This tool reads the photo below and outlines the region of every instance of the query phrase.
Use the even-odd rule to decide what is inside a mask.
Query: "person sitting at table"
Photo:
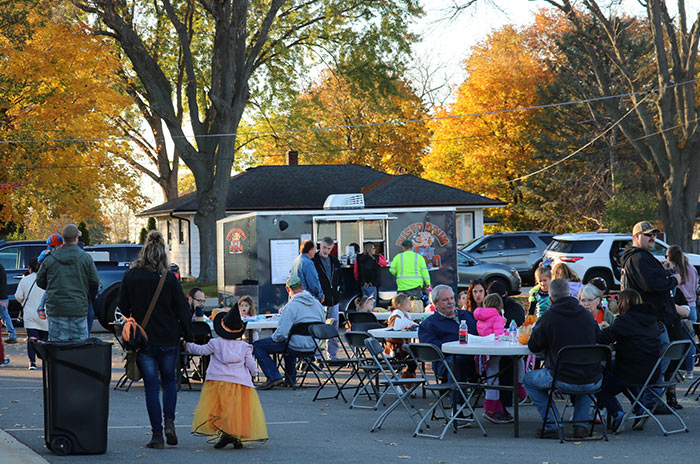
[[[482,302],[482,306],[475,309],[474,316],[477,322],[477,327],[478,335],[484,337],[493,334],[496,340],[505,333],[505,321],[502,314],[503,308],[503,302],[498,294],[493,293],[486,296]],[[495,389],[486,389],[484,404],[484,418],[496,424],[512,423],[513,419],[512,415],[505,409],[500,401],[500,391]],[[487,383],[491,385],[499,385],[499,380],[498,375],[501,356],[485,355],[479,357],[480,370],[483,371],[481,366],[485,363],[485,368],[487,379]]]
[[[254,301],[251,296],[245,295],[238,300],[238,306],[241,317],[244,318],[256,316],[257,314]],[[247,330],[245,338],[248,343],[252,344],[260,339],[260,329]]]
[[[600,330],[591,313],[582,307],[574,297],[570,296],[570,289],[566,279],[554,279],[549,285],[549,296],[552,302],[549,310],[542,313],[529,338],[528,347],[533,353],[545,353],[545,367],[525,373],[523,381],[525,388],[545,424],[544,433],[538,427],[537,438],[559,438],[558,432],[547,407],[549,390],[552,386],[552,373],[557,361],[557,354],[561,348],[572,345],[595,345]],[[557,385],[570,391],[587,390],[597,387],[602,381],[602,373],[600,363],[576,367],[561,366],[558,376]],[[585,423],[590,420],[590,410],[591,400],[588,395],[575,395],[573,438],[582,438],[588,435],[588,428]],[[551,407],[556,410],[556,404]]]
[[[372,312],[374,308],[375,303],[375,299],[372,297],[364,296],[355,300],[355,304],[356,306],[355,310],[359,312]]]
[[[441,349],[442,343],[458,341],[459,337],[459,326],[462,320],[466,320],[469,334],[477,335],[476,320],[471,312],[463,310],[455,310],[455,297],[453,289],[446,285],[441,284],[434,287],[431,294],[437,310],[419,325],[418,336],[421,343],[430,343]],[[473,355],[458,355],[447,358],[458,381],[475,380],[477,376]],[[445,367],[440,363],[434,363],[433,369],[440,379],[447,379]]]
[[[474,279],[470,284],[467,290],[467,296],[468,294],[466,309],[473,313],[474,310],[481,305],[486,294],[486,284],[483,280],[479,279]]]
[[[412,328],[418,325],[412,320],[408,314],[411,308],[411,302],[406,294],[398,293],[392,300],[392,311],[388,320],[387,326],[396,330],[403,330]],[[406,369],[402,374],[402,378],[415,378],[417,365],[410,357],[406,345],[407,339],[390,338],[386,340],[385,351],[388,355],[393,354],[394,359],[401,360],[409,359],[406,364]]]
[[[602,407],[606,409],[610,427],[615,434],[622,431],[622,420],[624,412],[616,396],[625,390],[628,384],[643,384],[657,361],[661,345],[659,325],[652,304],[642,304],[642,299],[638,292],[630,289],[619,292],[619,315],[610,326],[602,330],[598,338],[598,343],[605,344],[615,344],[615,359],[612,370],[604,376],[602,389],[597,395]]]
[[[253,345],[253,353],[267,379],[268,380],[257,388],[264,390],[282,385],[284,380],[279,372],[271,355],[275,353],[283,353],[285,348],[285,342],[293,325],[302,322],[316,322],[325,323],[325,309],[317,299],[303,288],[301,280],[297,275],[291,275],[286,282],[286,289],[290,299],[281,311],[281,316],[277,328],[271,337],[258,340]],[[310,336],[294,335],[289,341],[289,354],[284,357],[284,370],[292,386],[296,380],[296,361],[299,351],[309,351],[315,347],[314,341]]]

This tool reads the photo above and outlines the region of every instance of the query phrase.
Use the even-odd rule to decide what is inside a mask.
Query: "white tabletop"
[[[409,312],[408,315],[410,319],[415,320],[420,320],[424,317],[427,317],[435,313],[432,312],[423,312],[417,313]],[[388,320],[391,314],[391,311],[387,311],[383,312],[372,312],[379,321]]]
[[[277,329],[279,322],[279,317],[278,316],[252,321],[247,322],[246,330],[263,329]]]
[[[418,330],[397,331],[388,329],[381,328],[383,329],[372,329],[368,330],[368,333],[376,338],[387,339],[387,338],[408,339],[418,338]]]
[[[519,343],[514,344],[507,341],[496,341],[460,344],[459,341],[442,343],[442,352],[450,354],[477,355],[500,355],[507,356],[528,355],[533,354],[529,349],[527,345],[523,345]]]

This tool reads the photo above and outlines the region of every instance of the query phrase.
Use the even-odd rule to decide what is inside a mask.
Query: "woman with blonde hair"
[[[174,424],[177,395],[177,371],[179,356],[179,344],[181,335],[188,341],[193,341],[190,310],[179,281],[169,270],[170,266],[162,233],[155,230],[149,233],[137,259],[124,275],[120,289],[119,308],[125,317],[132,317],[144,328],[148,338],[147,346],[138,351],[137,361],[144,383],[146,405],[152,431],[152,439],[145,445],[150,448],[160,449],[164,448],[163,430],[169,446],[178,443]],[[143,327],[143,321],[150,303],[157,291],[162,276],[166,276],[147,325]],[[161,410],[160,393],[161,387],[163,392],[163,404]],[[161,411],[164,418],[164,427],[161,416]]]

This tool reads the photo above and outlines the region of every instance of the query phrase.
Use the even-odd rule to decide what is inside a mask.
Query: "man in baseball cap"
[[[325,323],[325,309],[317,299],[303,288],[302,279],[293,273],[286,279],[286,288],[289,296],[289,300],[282,310],[280,320],[277,328],[271,337],[258,340],[253,345],[253,353],[267,379],[258,389],[269,389],[282,385],[284,380],[271,356],[274,353],[284,353],[285,375],[289,383],[294,386],[296,379],[296,361],[298,356],[306,356],[309,352],[313,353],[315,345],[311,336],[294,335],[290,337],[290,332],[293,325],[304,322],[314,322]]]
[[[633,236],[640,234],[657,234],[661,231],[652,225],[649,221],[642,221],[635,224],[633,228]]]
[[[89,297],[96,295],[100,283],[95,264],[90,256],[78,246],[78,238],[82,234],[74,224],[68,224],[62,229],[63,246],[50,253],[43,262],[37,274],[36,283],[38,287],[46,290],[46,298],[45,307],[49,322],[49,340],[54,341],[76,341],[83,340],[89,337],[87,320],[88,313]]]

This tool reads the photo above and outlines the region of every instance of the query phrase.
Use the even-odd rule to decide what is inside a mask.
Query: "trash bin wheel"
[[[64,456],[69,454],[72,450],[72,446],[71,442],[68,438],[64,437],[57,437],[52,440],[50,448],[56,454],[60,456]]]

